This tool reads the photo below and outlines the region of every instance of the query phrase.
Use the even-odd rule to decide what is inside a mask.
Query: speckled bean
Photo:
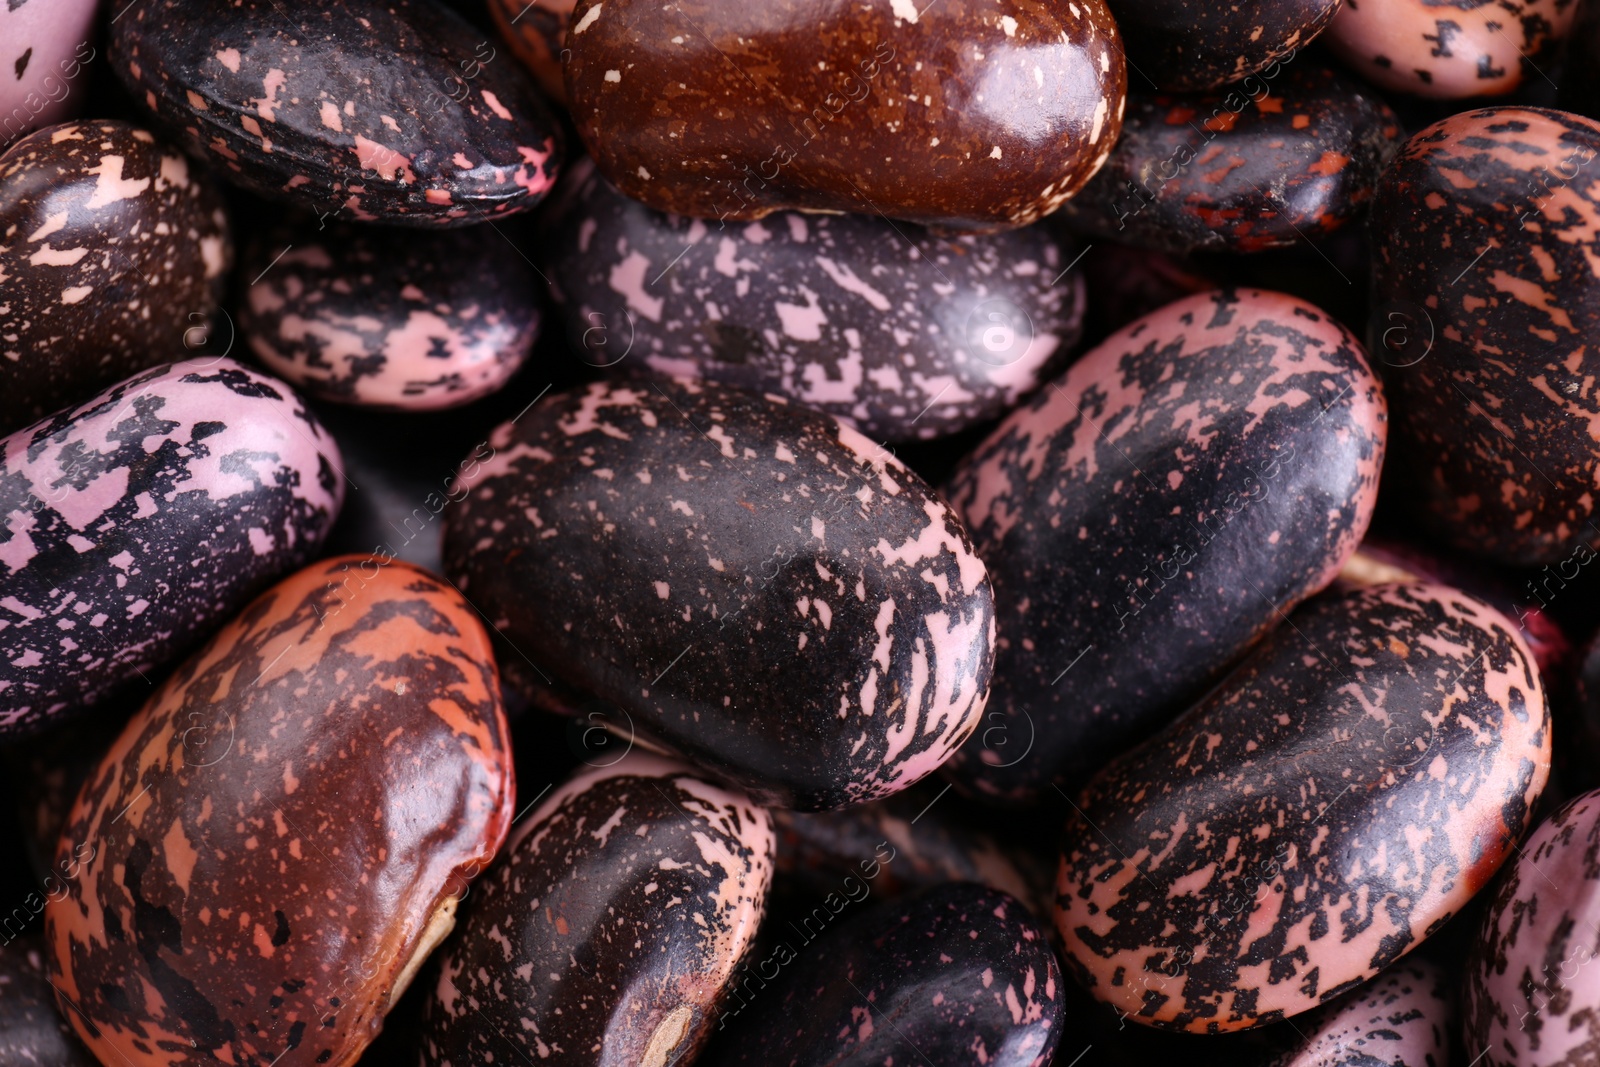
[[[1386,435],[1385,400],[1358,341],[1324,313],[1296,298],[1264,291],[1228,289],[1186,297],[1120,330],[1001,423],[956,472],[947,495],[967,523],[995,584],[999,634],[994,691],[982,724],[945,770],[968,793],[1006,803],[1038,801],[1055,782],[1071,787],[1195,700],[1291,607],[1331,582],[1366,530],[1376,498]]]
[[[446,520],[445,570],[505,636],[507,672],[529,698],[559,710],[603,715],[625,736],[651,739],[736,782],[764,802],[818,811],[887,796],[930,774],[974,729],[988,693],[995,624],[988,578],[957,518],[925,484],[884,450],[831,417],[761,395],[705,383],[669,381],[635,385],[600,384],[551,396],[490,435],[490,457],[462,477],[471,488]]]
[[[568,1067],[657,1067],[690,1062],[710,1034],[724,983],[752,942],[772,876],[773,832],[769,814],[740,793],[709,783],[684,764],[636,751],[608,766],[585,770],[561,786],[517,827],[503,858],[478,886],[460,933],[447,947],[425,1017],[422,1062],[430,1067],[509,1062],[553,1062]]]
[[[702,218],[752,220],[782,208],[869,213],[957,230],[990,231],[1025,225],[1046,215],[1071,196],[1103,163],[1119,133],[1127,78],[1119,33],[1102,0],[1049,5],[1019,0],[823,4],[802,0],[764,0],[759,5],[706,0],[682,0],[665,7],[651,0],[581,0],[573,12],[564,67],[569,106],[581,136],[600,169],[622,192],[660,210]]]
[[[1081,333],[1085,302],[1081,273],[1068,269],[1074,256],[1038,227],[989,236],[935,237],[916,227],[860,216],[780,212],[751,223],[729,225],[661,214],[621,194],[593,173],[582,180],[553,240],[557,250],[549,273],[564,295],[568,336],[587,361],[618,372],[697,377],[781,395],[849,421],[873,439],[898,441],[946,436],[998,416],[1062,366]]]
[[[228,222],[218,190],[182,153],[140,128],[123,122],[70,123],[38,131],[14,145],[0,160],[0,432],[9,433],[145,368],[196,354],[207,342],[233,259]]]
[[[1552,741],[1543,688],[1529,652],[1510,622],[1493,609],[1445,586],[1402,582],[1320,597],[1299,609],[1201,703],[1160,734],[1111,765],[1076,797],[1064,837],[1055,916],[1072,974],[1131,1021],[1198,1032],[1220,1032],[1273,1022],[1324,1004],[1381,971],[1438,929],[1490,880],[1523,835],[1549,774]]]
[[[1592,386],[1600,372],[1600,282],[1593,265],[1600,260],[1600,123],[1570,113],[1530,108],[1488,108],[1456,114],[1412,136],[1381,181],[1372,205],[1373,291],[1380,296],[1372,333],[1399,328],[1415,340],[1387,377],[1395,400],[1396,468],[1404,477],[1395,495],[1440,543],[1504,563],[1535,566],[1563,560],[1580,544],[1600,549],[1596,486],[1600,479],[1600,396]]]
[[[1001,892],[967,883],[950,883],[858,914],[815,941],[783,930],[779,947],[729,999],[702,1067],[862,1067],[929,1062],[945,1067],[1046,1067],[1065,1026],[1060,969],[1044,931],[1017,900]]]
[[[1502,880],[1484,919],[1480,941],[1467,968],[1464,989],[1464,1039],[1469,1056],[1481,1056],[1482,1067],[1570,1067],[1600,1058],[1600,792],[1588,792],[1567,803],[1535,830]]]
[[[509,829],[513,799],[507,729],[487,633],[478,616],[447,584],[410,565],[371,555],[322,561],[284,580],[248,607],[180,667],[133,718],[80,795],[61,845],[92,840],[98,850],[45,913],[52,979],[75,1028],[105,1064],[158,1067],[203,1061],[259,1067],[347,1067],[356,1060],[429,952],[447,936],[467,880],[493,857]]]
[[[466,226],[532,207],[552,188],[562,155],[560,130],[526,74],[508,56],[496,60],[494,45],[446,6],[424,0],[357,6],[313,0],[249,0],[223,5],[170,0],[142,0],[112,22],[108,61],[139,104],[195,155],[213,163],[218,174],[265,197],[288,201],[336,218],[411,226]]]
[[[239,311],[239,330],[250,351],[268,368],[320,400],[421,412],[465,404],[501,388],[527,359],[538,333],[540,280],[534,269],[510,241],[482,231],[423,232],[367,226],[302,224],[278,227],[254,240],[244,253],[241,274],[252,279]]]
[[[281,573],[311,557],[333,524],[344,495],[338,448],[288,386],[227,359],[211,359],[154,368],[4,439],[0,474],[0,625],[0,737],[38,730],[56,716],[79,710],[177,656]]]

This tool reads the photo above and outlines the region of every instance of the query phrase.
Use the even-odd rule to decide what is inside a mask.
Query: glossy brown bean
[[[1102,0],[1046,5],[1031,0],[852,3],[845,0],[770,0],[757,4],[694,0],[663,6],[651,0],[584,0],[572,14],[566,82],[572,116],[600,169],[623,192],[660,210],[704,218],[751,220],[785,207],[880,214],[955,230],[996,230],[1024,225],[1050,212],[1074,193],[1106,159],[1120,128],[1126,78],[1118,32]]]

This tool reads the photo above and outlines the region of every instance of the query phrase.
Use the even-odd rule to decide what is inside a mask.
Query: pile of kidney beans
[[[481,1067],[1044,1067],[1593,1067],[1600,1062],[1600,132],[1600,0],[745,0],[6,0],[0,28],[0,1067]]]

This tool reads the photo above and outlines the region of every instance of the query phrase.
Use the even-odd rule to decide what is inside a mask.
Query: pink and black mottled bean
[[[1079,360],[1066,375],[1008,417],[957,471],[949,492],[994,580],[999,630],[994,689],[983,723],[946,770],[967,792],[1004,802],[1036,801],[1056,781],[1073,785],[1198,698],[1245,649],[1299,602],[1331,582],[1366,530],[1376,498],[1386,430],[1384,397],[1357,340],[1313,306],[1279,293],[1228,289],[1189,296],[1126,327]]]
[[[539,276],[512,244],[477,230],[428,233],[357,225],[279,226],[255,238],[242,256],[241,277],[253,278],[240,303],[238,327],[251,352],[268,368],[319,399],[342,403],[417,411],[459,406],[499,389],[520,368],[532,349],[539,326]]]
[[[845,419],[874,439],[899,441],[948,435],[998,416],[1059,369],[1080,336],[1085,303],[1081,273],[1067,270],[1072,255],[1038,227],[996,235],[937,238],[916,227],[858,215],[772,214],[759,221],[730,225],[661,214],[619,193],[593,173],[581,183],[553,241],[557,249],[550,273],[564,297],[568,335],[587,360],[620,372],[701,378],[778,394]]]
[[[536,205],[553,184],[562,153],[560,129],[530,79],[507,54],[445,6],[426,0],[354,5],[306,0],[249,0],[223,5],[176,0],[144,0],[112,22],[109,61],[137,101],[192,152],[213,164],[218,174],[259,194],[347,220],[414,226],[465,226]]]
[[[1120,35],[1104,0],[1043,4],[1028,0],[955,0],[852,3],[791,0],[733,3],[722,0],[581,0],[572,12],[563,67],[571,115],[598,168],[625,194],[662,211],[707,219],[750,221],[782,209],[865,213],[958,231],[991,232],[1034,223],[1073,195],[1103,163],[1119,133],[1127,79]]]
[[[1272,1060],[1268,1067],[1445,1067],[1450,1061],[1451,1039],[1455,1024],[1454,991],[1443,969],[1425,960],[1406,959],[1395,963],[1371,981],[1295,1024],[1304,1036],[1294,1048]]]
[[[994,613],[988,577],[956,515],[888,452],[832,417],[760,395],[709,383],[665,381],[634,385],[597,384],[547,398],[489,436],[490,455],[462,470],[463,500],[446,518],[445,569],[507,640],[506,674],[532,699],[557,710],[597,714],[630,738],[636,731],[739,784],[764,803],[821,811],[889,795],[932,773],[975,728],[987,696],[993,659]]]
[[[515,1062],[659,1067],[692,1061],[709,1036],[728,976],[749,947],[761,918],[772,875],[773,833],[770,815],[743,795],[708,782],[686,765],[635,751],[608,767],[587,770],[565,783],[516,829],[503,857],[475,888],[459,934],[448,944],[424,1018],[421,1061],[429,1067]]]
[[[45,910],[52,980],[76,1030],[107,1065],[163,1067],[205,1062],[252,1067],[347,1067],[357,1059],[430,951],[448,934],[468,882],[494,855],[510,827],[513,787],[506,725],[488,635],[476,612],[442,580],[402,563],[371,555],[322,561],[282,581],[249,606],[179,668],[134,717],[79,796],[56,858],[67,859],[74,842],[94,842],[95,853]]]
[[[44,973],[43,957],[39,940],[32,935],[6,942],[0,950],[0,1062],[12,1067],[100,1067],[100,1063],[82,1044],[57,1011],[54,995]]]
[[[1294,65],[1280,64],[1229,89],[1196,95],[1130,94],[1122,135],[1105,166],[1058,214],[1068,226],[1096,238],[1182,254],[1199,251],[1254,252],[1323,237],[1346,225],[1362,211],[1400,135],[1397,117],[1381,100],[1352,81],[1304,60]]]
[[[1519,566],[1555,563],[1581,544],[1600,547],[1600,524],[1595,523],[1596,485],[1600,477],[1600,352],[1593,343],[1600,330],[1600,161],[1600,123],[1565,112],[1526,108],[1488,108],[1454,115],[1413,136],[1382,179],[1372,207],[1374,292],[1426,343],[1414,358],[1388,375],[1396,412],[1396,470],[1405,476],[1399,496],[1437,540],[1472,554]]]
[[[1336,585],[1341,589],[1399,581],[1429,581],[1453,586],[1485,602],[1516,623],[1522,638],[1528,645],[1547,687],[1553,689],[1555,680],[1568,678],[1575,656],[1573,645],[1544,604],[1537,581],[1542,577],[1545,585],[1563,589],[1559,573],[1564,567],[1529,580],[1519,590],[1507,575],[1477,562],[1393,539],[1368,537],[1344,565]],[[1595,554],[1585,549],[1569,564],[1575,573],[1578,566],[1593,559]]]
[[[150,132],[122,122],[71,123],[35,132],[0,157],[0,433],[8,433],[151,366],[186,357],[204,344],[208,325],[221,299],[232,257],[228,222],[218,190],[177,149],[161,144]]]
[[[1340,7],[1340,0],[1280,0],[1276,2],[1220,5],[1197,0],[1110,0],[1109,6],[1126,39],[1131,88],[1191,92],[1212,90],[1273,68],[1274,63],[1290,61],[1328,26]]]
[[[87,96],[85,66],[96,58],[94,23],[98,0],[8,0],[0,10],[0,150],[36,128],[62,121],[80,110]]]
[[[1491,878],[1522,836],[1549,774],[1551,738],[1544,692],[1526,646],[1503,615],[1448,586],[1403,582],[1318,597],[1295,612],[1201,703],[1153,739],[1109,766],[1075,799],[1064,836],[1056,916],[1071,972],[1097,997],[1135,1022],[1200,1032],[1220,1032],[1273,1022],[1326,1003],[1382,970],[1444,925]]]
[[[721,1011],[718,1034],[701,1062],[706,1067],[862,1067],[929,1062],[948,1067],[1045,1067],[1060,1040],[1065,1022],[1060,968],[1045,932],[1019,902],[1005,893],[968,883],[951,883],[863,912],[812,943],[782,930],[783,945],[764,961],[760,977],[742,982]]]
[[[58,715],[76,711],[174,658],[285,570],[299,565],[315,552],[334,522],[344,495],[338,448],[287,385],[224,358],[161,366],[121,382],[88,401],[10,435],[0,445],[0,658],[0,737],[38,730]]]
[[[1479,1056],[1482,1067],[1575,1067],[1600,1059],[1600,792],[1587,792],[1566,804],[1536,829],[1499,885],[1484,921],[1481,938],[1468,965],[1463,995],[1465,1047],[1469,1056]]]
[[[1548,81],[1547,69],[1553,69],[1556,47],[1572,26],[1577,0],[1472,0],[1439,4],[1436,0],[1344,0],[1324,37],[1330,51],[1370,83],[1384,89],[1424,97],[1450,100],[1507,94],[1525,83],[1536,84]]]

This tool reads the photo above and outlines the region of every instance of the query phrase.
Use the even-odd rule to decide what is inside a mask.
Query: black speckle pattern
[[[223,358],[157,367],[4,439],[0,471],[0,609],[0,738],[40,728],[58,713],[80,709],[168,661],[245,603],[276,576],[314,554],[336,517],[344,492],[337,446],[286,385]]]
[[[370,225],[280,225],[256,238],[244,253],[241,276],[256,279],[243,296],[238,327],[251,352],[269,368],[321,400],[383,408],[431,410],[462,405],[497,390],[523,365],[537,336],[539,276],[511,243],[476,230],[426,233]]]
[[[587,361],[621,372],[702,378],[777,393],[850,421],[871,438],[897,441],[944,436],[998,416],[1060,368],[1081,334],[1085,302],[1081,272],[1065,270],[1073,256],[1037,226],[988,237],[938,238],[915,226],[872,217],[778,212],[756,222],[732,223],[664,215],[620,194],[590,170],[564,210],[549,274],[564,295],[568,335]]]
[[[1569,0],[1344,0],[1325,37],[1329,50],[1369,83],[1388,91],[1444,100],[1505,95],[1525,85],[1541,91],[1550,83],[1546,70],[1561,69],[1563,82],[1588,65],[1577,52],[1569,66],[1558,68],[1557,48],[1572,26],[1579,3]]]
[[[1510,622],[1487,606],[1445,586],[1402,582],[1320,597],[1300,608],[1200,704],[1156,737],[1111,765],[1073,800],[1058,879],[1057,922],[1072,974],[1131,1021],[1213,1033],[1272,1022],[1325,1003],[1385,968],[1437,929],[1486,884],[1525,832],[1549,774],[1551,739],[1544,693],[1530,654]]]
[[[1467,1054],[1481,1055],[1483,1067],[1580,1067],[1600,1060],[1600,880],[1600,792],[1588,792],[1568,802],[1535,830],[1499,885],[1483,922],[1481,937],[1468,964],[1463,993]]]
[[[1072,786],[1193,701],[1251,644],[1298,602],[1330,583],[1365,531],[1375,502],[1386,432],[1384,399],[1357,340],[1322,312],[1295,298],[1257,290],[1218,290],[1185,298],[1118,331],[1000,425],[955,474],[948,494],[991,570],[1000,622],[995,687],[981,726],[946,769],[968,792],[1003,802],[1036,801],[1053,780]]]
[[[1044,931],[1018,901],[1004,893],[967,883],[950,883],[909,898],[879,906],[845,922],[815,943],[785,944],[738,985],[724,1006],[717,1036],[701,1063],[706,1067],[874,1067],[928,1062],[945,1067],[1045,1067],[1061,1038],[1064,1020],[1060,970]]]
[[[1408,958],[1395,963],[1370,982],[1295,1023],[1304,1036],[1296,1046],[1271,1062],[1267,1067],[1447,1067],[1455,1022],[1454,991],[1443,970],[1429,961]]]
[[[1414,135],[1381,181],[1372,209],[1374,291],[1399,315],[1376,318],[1373,333],[1403,327],[1416,341],[1388,378],[1396,404],[1396,470],[1405,477],[1397,498],[1408,503],[1435,538],[1464,551],[1518,566],[1562,561],[1580,544],[1600,547],[1600,525],[1593,520],[1600,472],[1600,352],[1594,347],[1600,323],[1600,123],[1565,112],[1524,108],[1487,108],[1454,115]]]
[[[1096,238],[1171,252],[1254,252],[1324,237],[1347,225],[1363,209],[1384,166],[1398,144],[1400,129],[1396,115],[1375,95],[1307,60],[1283,70],[1275,80],[1253,77],[1241,84],[1206,94],[1130,94],[1121,137],[1103,169],[1057,213],[1070,226]]]
[[[218,191],[177,149],[161,144],[151,133],[123,122],[69,123],[35,132],[0,156],[0,433],[9,433],[139,371],[192,354],[204,345],[233,260],[228,223]]]
[[[422,226],[464,226],[534,206],[553,185],[562,153],[559,128],[528,76],[458,15],[432,0],[403,0],[354,6],[317,0],[248,0],[222,5],[174,0],[143,0],[112,23],[108,60],[138,102],[192,152],[214,164],[219,174],[264,196],[298,204],[348,220]]]
[[[488,459],[464,465],[460,481],[470,489],[446,520],[445,569],[507,639],[506,672],[530,698],[563,711],[593,710],[627,735],[648,736],[747,788],[763,802],[817,811],[889,795],[934,771],[975,727],[987,696],[993,658],[994,618],[989,580],[956,516],[890,454],[833,418],[783,401],[708,383],[668,381],[631,386],[600,384],[550,397],[490,435]]]
[[[437,985],[425,1011],[422,1062],[429,1067],[461,1067],[493,1063],[625,1064],[649,1067],[691,1062],[709,1034],[725,981],[748,948],[761,919],[772,874],[773,831],[769,814],[744,796],[706,782],[684,765],[635,751],[612,766],[584,771],[565,784],[517,828],[499,863],[474,888],[469,913],[443,955]]]

